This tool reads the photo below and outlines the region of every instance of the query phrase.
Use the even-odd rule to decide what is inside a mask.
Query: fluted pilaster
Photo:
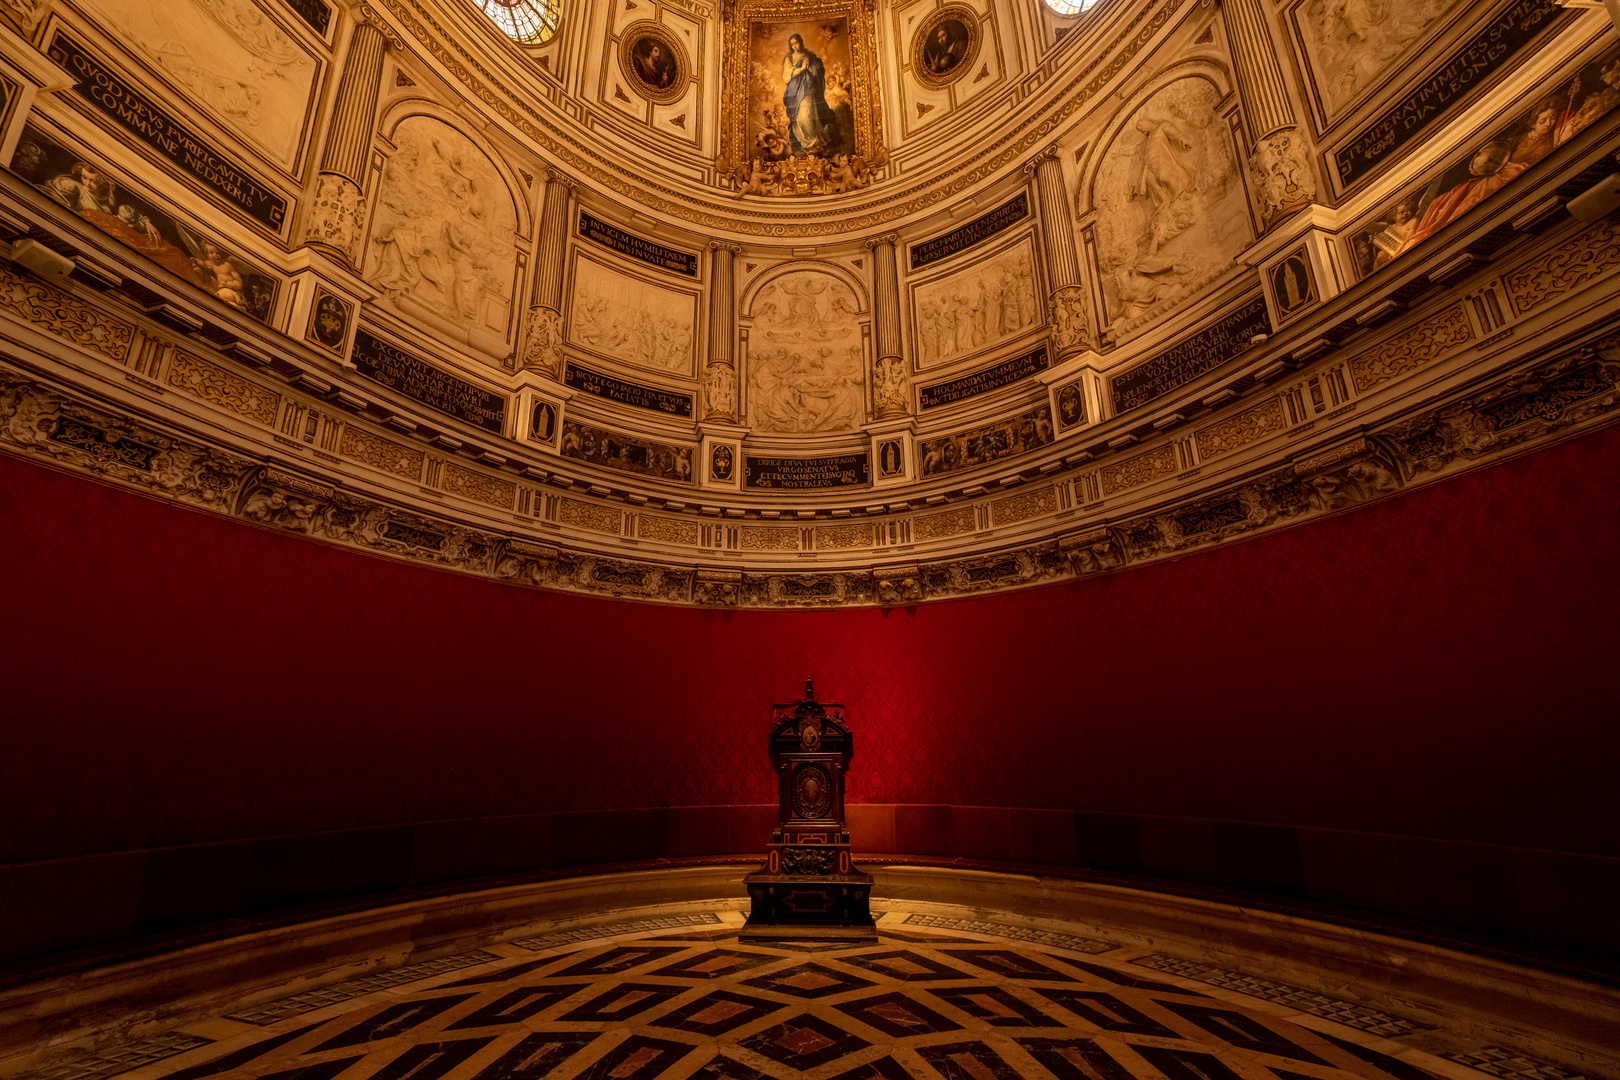
[[[734,342],[736,334],[736,302],[734,280],[734,259],[741,250],[738,246],[711,241],[709,349],[704,381],[706,409],[705,420],[735,422],[737,417],[737,376],[734,354]]]
[[[350,39],[307,223],[306,242],[331,249],[352,266],[359,266],[357,247],[365,215],[364,182],[369,160],[384,57],[389,41],[383,26],[373,13],[363,10],[365,18],[356,25]]]
[[[874,405],[876,418],[881,420],[902,418],[910,414],[910,400],[907,385],[905,362],[902,352],[899,314],[900,297],[896,251],[898,235],[891,233],[865,241],[872,254],[874,280],[873,311],[878,355],[874,364]]]
[[[1233,53],[1244,112],[1253,142],[1248,164],[1251,191],[1266,228],[1315,200],[1316,186],[1309,159],[1311,147],[1305,132],[1299,128],[1261,0],[1223,0],[1222,8]]]
[[[1062,166],[1054,150],[1049,148],[1031,161],[1041,225],[1049,291],[1047,311],[1055,362],[1092,346],[1088,314],[1088,298],[1081,283],[1080,266]]]
[[[569,180],[552,169],[546,174],[534,269],[535,285],[532,304],[528,314],[523,361],[525,368],[555,379],[560,377],[563,322],[561,310],[572,186]]]

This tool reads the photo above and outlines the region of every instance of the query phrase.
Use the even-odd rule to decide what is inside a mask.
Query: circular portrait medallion
[[[691,69],[684,52],[667,29],[657,23],[642,21],[627,27],[621,39],[620,60],[622,69],[631,86],[645,98],[656,103],[673,103],[685,93]]]
[[[952,83],[970,70],[979,50],[982,33],[978,17],[971,9],[958,5],[949,5],[934,12],[917,31],[912,48],[912,67],[919,81],[929,88],[939,88]]]

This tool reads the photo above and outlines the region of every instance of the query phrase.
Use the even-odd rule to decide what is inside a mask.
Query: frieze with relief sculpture
[[[1267,436],[1283,430],[1287,424],[1280,397],[1271,397],[1228,418],[1197,430],[1194,437],[1200,460],[1208,461],[1232,452]]]
[[[421,451],[375,435],[353,424],[345,424],[339,442],[339,452],[380,470],[410,479],[418,479],[421,475],[426,455]]]
[[[921,541],[945,538],[973,531],[974,527],[974,513],[970,507],[958,507],[936,513],[922,515],[913,520],[913,534],[917,540]]]
[[[699,541],[699,528],[695,522],[653,515],[639,515],[637,523],[636,534],[639,538],[687,546],[696,546]]]
[[[172,354],[166,378],[167,384],[227,411],[267,426],[274,426],[279,411],[281,395],[181,349],[175,349]]]
[[[0,310],[7,310],[16,317],[70,344],[100,353],[112,360],[123,362],[128,358],[135,332],[134,324],[110,316],[82,302],[72,295],[16,269],[8,262],[0,262]]]
[[[1452,5],[1445,0],[1419,0],[1401,5],[1327,0],[1307,0],[1291,13],[1299,25],[1324,112],[1333,116],[1369,86],[1419,39],[1425,30]]]
[[[446,462],[443,483],[444,491],[508,510],[513,506],[516,496],[516,484],[495,478]]]
[[[1120,342],[1229,269],[1234,256],[1250,238],[1249,217],[1227,130],[1215,110],[1222,96],[1208,77],[1187,75],[1160,88],[1133,110],[1102,159],[1091,189],[1097,215],[1098,260],[1109,330]]]
[[[1099,573],[1323,513],[1340,511],[1390,493],[1390,478],[1440,475],[1485,462],[1577,427],[1602,423],[1620,407],[1620,341],[1611,338],[1390,428],[1388,434],[1369,438],[1372,459],[1335,453],[1305,459],[1306,472],[1323,460],[1332,483],[1311,483],[1293,468],[1273,470],[1235,494],[1210,497],[1181,509],[1130,519],[1079,544],[1035,545],[1024,558],[1001,556],[933,564],[920,568],[923,599],[936,599],[1044,579],[1054,573]],[[0,439],[13,454],[46,454],[70,470],[93,472],[139,490],[341,544],[531,586],[628,595],[669,602],[688,602],[689,579],[662,567],[630,565],[558,553],[555,548],[491,536],[396,510],[222,455],[186,446],[108,414],[74,405],[65,410],[76,426],[68,438],[110,451],[105,455],[54,441],[66,400],[0,368]],[[880,602],[872,572],[814,575],[746,574],[738,592],[742,606],[796,607]],[[600,561],[615,584],[586,571]],[[950,511],[971,519],[971,507]]]
[[[251,468],[250,462],[160,433],[126,417],[82,404],[0,367],[0,440],[16,452],[198,508],[220,510],[231,505],[238,485]]]
[[[1373,348],[1357,354],[1349,360],[1347,366],[1357,391],[1362,393],[1414,369],[1432,362],[1459,346],[1474,339],[1474,331],[1461,304],[1456,304],[1417,326],[1394,336]]]
[[[376,218],[372,227],[364,274],[406,315],[427,312],[462,328],[497,351],[503,351],[516,273],[515,232],[518,220],[512,193],[490,158],[463,133],[433,117],[409,116],[391,132],[397,148],[387,163],[378,189]]]
[[[1578,234],[1559,247],[1503,274],[1504,288],[1516,312],[1524,314],[1560,297],[1620,265],[1620,217],[1611,214]]]
[[[967,268],[915,287],[912,292],[919,367],[965,358],[1040,326],[1042,315],[1031,243],[1026,241],[984,261],[978,261]]]
[[[862,523],[830,526],[818,526],[814,532],[814,545],[817,550],[845,550],[872,547],[875,541],[874,528],[871,524]]]
[[[1053,487],[1049,486],[991,502],[991,521],[994,526],[999,526],[1018,523],[1036,517],[1057,512],[1058,506],[1056,492]]]
[[[864,419],[864,367],[859,306],[856,295],[844,281],[821,271],[793,271],[773,280],[755,294],[751,306],[752,323],[747,361],[749,384],[749,422],[757,431],[789,434],[825,433],[855,429]]]
[[[1103,495],[1109,495],[1140,486],[1173,474],[1176,470],[1176,459],[1173,447],[1165,446],[1147,451],[1118,463],[1105,466],[1098,471]]]
[[[248,0],[80,0],[163,77],[220,122],[273,157],[285,169],[297,162],[299,146],[320,67],[302,44]]]

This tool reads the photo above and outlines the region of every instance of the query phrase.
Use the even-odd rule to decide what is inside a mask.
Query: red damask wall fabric
[[[1612,770],[1620,745],[1613,719],[1620,597],[1620,429],[1612,429],[1494,469],[1283,535],[1093,581],[912,609],[805,613],[699,612],[528,591],[355,555],[169,506],[7,458],[2,459],[6,752],[0,756],[0,861],[19,862],[144,847],[432,819],[586,809],[771,802],[763,751],[767,704],[792,699],[810,674],[823,698],[847,702],[858,739],[851,801],[1063,808],[1337,828],[1619,855]]]

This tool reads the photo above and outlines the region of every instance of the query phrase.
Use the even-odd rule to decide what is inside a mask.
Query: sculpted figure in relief
[[[918,345],[921,363],[926,365],[963,356],[1018,334],[1040,322],[1040,305],[1036,295],[1033,265],[1028,245],[1021,246],[976,268],[916,289]]]
[[[220,120],[288,165],[295,160],[316,69],[315,62],[300,45],[250,0],[89,0],[146,58]]]
[[[807,271],[788,274],[764,287],[753,302],[753,349],[749,358],[749,421],[757,430],[786,433],[818,433],[854,429],[863,419],[864,363],[856,297],[846,285],[827,274]]]
[[[412,116],[394,132],[398,150],[383,173],[367,275],[398,304],[403,297],[427,307],[442,316],[469,327],[503,333],[507,324],[515,265],[513,238],[517,220],[511,196],[491,162],[463,135],[436,119]]]
[[[665,290],[607,268],[583,258],[576,265],[571,330],[573,340],[625,362],[665,372],[690,373],[693,356],[695,309],[692,295]]]
[[[1389,67],[1449,5],[1448,0],[1308,0],[1297,11],[1311,53],[1327,111],[1333,114]]]
[[[1149,320],[1227,269],[1235,252],[1249,239],[1248,214],[1227,134],[1213,110],[1220,94],[1208,80],[1190,76],[1169,84],[1150,97],[1121,129],[1095,178],[1093,192],[1097,211],[1099,259],[1111,330],[1118,337],[1145,326]]]
[[[730,364],[710,364],[705,370],[705,386],[709,416],[733,417],[736,409],[736,371]]]

